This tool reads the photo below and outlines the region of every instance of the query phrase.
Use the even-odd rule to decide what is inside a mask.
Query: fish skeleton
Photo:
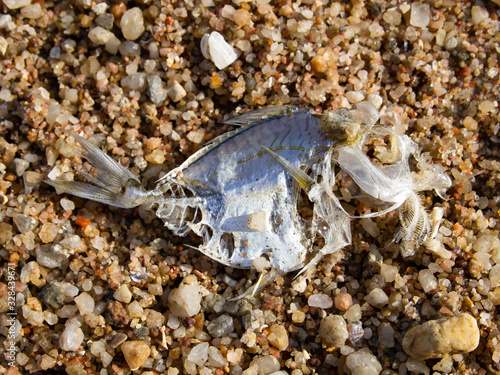
[[[417,145],[406,135],[397,134],[396,130],[383,125],[375,125],[379,118],[378,111],[369,103],[359,103],[359,110],[336,109],[321,115],[291,106],[269,107],[247,113],[225,122],[238,128],[214,139],[180,165],[158,180],[154,189],[146,191],[137,177],[83,137],[71,133],[83,149],[82,155],[95,167],[91,173],[81,173],[90,183],[74,181],[46,180],[61,193],[67,193],[122,208],[130,208],[142,205],[164,221],[166,227],[181,237],[192,231],[203,239],[198,251],[221,263],[236,268],[251,268],[256,260],[263,257],[268,260],[272,273],[268,278],[300,269],[304,272],[319,262],[325,255],[334,253],[351,243],[350,221],[356,217],[347,213],[334,192],[336,181],[335,168],[349,175],[365,197],[388,204],[387,208],[362,217],[377,216],[408,205],[407,201],[415,205],[415,191],[449,187],[449,178],[437,167],[427,168],[427,180],[434,182],[424,186],[413,180],[408,161],[410,155],[417,155]],[[392,136],[397,154],[391,165],[376,165],[363,151],[363,147],[371,137],[387,132]],[[313,206],[312,217],[307,220],[300,216],[297,208],[301,188]],[[318,235],[324,239],[323,248],[315,250],[312,245]],[[429,223],[426,211],[422,208],[416,221]],[[400,239],[414,239],[402,229]],[[434,173],[437,178],[429,178],[429,173]]]

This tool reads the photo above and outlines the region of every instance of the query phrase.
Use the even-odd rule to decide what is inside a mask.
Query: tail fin
[[[115,161],[109,156],[90,142],[76,134],[71,132],[71,134],[83,148],[82,155],[87,160],[95,167],[90,174],[81,172],[92,184],[84,183],[76,181],[45,180],[45,182],[57,189],[58,194],[67,193],[81,197],[114,206],[124,208],[130,208],[135,207],[143,203],[148,195],[142,187],[139,179],[129,171]]]

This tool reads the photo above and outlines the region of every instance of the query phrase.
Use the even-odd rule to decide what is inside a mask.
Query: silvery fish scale
[[[57,190],[119,207],[129,208],[143,205],[154,212],[177,235],[184,236],[191,231],[202,237],[203,242],[199,250],[208,256],[226,265],[244,268],[252,267],[252,262],[262,256],[267,257],[273,270],[279,274],[303,268],[307,262],[312,266],[326,254],[334,252],[350,243],[350,221],[331,191],[335,181],[331,165],[331,153],[334,143],[321,129],[321,119],[307,111],[288,106],[262,108],[226,122],[240,127],[215,139],[161,179],[153,190],[145,191],[136,177],[91,143],[78,135],[72,134],[85,150],[81,153],[96,169],[90,174],[83,174],[94,185],[73,181],[47,180]],[[301,218],[297,209],[300,186],[298,182],[308,180],[308,187],[303,185],[314,208],[311,222]],[[313,240],[318,234],[324,238],[324,247],[314,253],[312,249]],[[309,253],[313,260],[305,259]]]

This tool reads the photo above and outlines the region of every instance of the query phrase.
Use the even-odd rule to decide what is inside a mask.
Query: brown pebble
[[[249,23],[250,21],[250,15],[248,11],[244,9],[239,9],[235,11],[233,15],[235,23],[239,26],[243,26]]]
[[[343,311],[347,311],[353,304],[352,297],[350,294],[346,293],[339,293],[339,294],[335,296],[334,301],[335,306],[338,310]]]
[[[108,305],[105,314],[105,318],[107,323],[114,326],[118,328],[122,328],[129,324],[130,319],[125,309],[121,303],[117,301],[112,301],[108,303]]]
[[[125,342],[121,345],[121,349],[127,363],[132,371],[136,370],[142,366],[150,355],[151,349],[143,342],[138,340]]]

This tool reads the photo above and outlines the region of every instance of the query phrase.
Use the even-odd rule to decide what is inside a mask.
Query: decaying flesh
[[[320,116],[289,106],[270,107],[245,114],[226,122],[238,128],[215,139],[159,180],[153,190],[145,191],[139,179],[87,140],[72,133],[83,149],[82,155],[95,167],[92,174],[82,174],[90,183],[59,180],[47,180],[60,193],[68,193],[118,207],[129,208],[142,205],[164,221],[166,226],[177,235],[184,236],[191,231],[202,237],[201,252],[222,263],[234,267],[251,268],[257,259],[267,258],[270,268],[267,281],[276,275],[300,269],[304,271],[315,265],[324,256],[338,251],[351,242],[350,220],[357,218],[348,214],[333,191],[336,184],[335,169],[350,176],[367,201],[387,203],[385,208],[362,217],[378,216],[397,209],[402,228],[396,239],[419,244],[431,235],[430,220],[416,192],[424,190],[448,188],[451,182],[439,165],[432,164],[418,153],[416,144],[387,123],[379,124],[379,113],[369,102],[359,103],[355,110],[337,109]],[[391,145],[388,151],[375,153],[381,159],[375,162],[363,152],[363,147],[374,137],[389,137]],[[297,207],[302,188],[313,206],[312,219],[306,220],[299,215]],[[412,154],[418,162],[418,173],[410,171],[409,160]],[[323,238],[324,246],[319,250],[313,250],[313,242],[319,235]]]

